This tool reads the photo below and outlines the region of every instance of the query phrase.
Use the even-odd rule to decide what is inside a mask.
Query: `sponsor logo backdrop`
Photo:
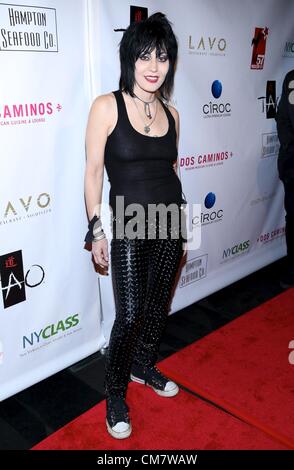
[[[1,65],[0,112],[1,154],[0,243],[1,297],[0,316],[0,400],[68,366],[107,345],[115,314],[111,277],[97,274],[83,242],[87,226],[83,192],[85,160],[84,140],[87,117],[91,103],[96,96],[118,88],[119,70],[118,47],[123,31],[131,21],[162,10],[172,22],[179,41],[179,56],[174,93],[171,102],[180,112],[181,128],[178,171],[188,203],[201,204],[201,214],[188,222],[197,231],[202,226],[201,247],[187,252],[187,259],[180,270],[171,307],[171,314],[285,255],[283,192],[277,173],[278,144],[274,117],[285,73],[294,67],[292,18],[294,14],[294,4],[289,0],[263,0],[259,1],[211,0],[145,0],[134,3],[126,0],[54,0],[32,6],[32,2],[23,0],[20,5],[0,3],[0,61]],[[105,232],[111,241],[108,207],[103,212]],[[108,204],[109,182],[105,171],[103,201]]]
[[[1,147],[0,172],[0,269],[1,287],[0,310],[0,399],[6,398],[93,353],[105,343],[100,324],[101,315],[98,280],[88,251],[84,249],[84,240],[87,224],[83,192],[85,160],[84,136],[89,107],[91,102],[87,13],[87,4],[84,0],[67,1],[47,0],[32,6],[35,2],[22,0],[19,4],[0,3],[0,62],[1,66],[0,91],[0,125]]]
[[[172,313],[247,275],[285,255],[283,191],[277,172],[277,157],[279,146],[276,130],[275,111],[281,92],[283,78],[286,72],[294,67],[293,54],[293,29],[291,19],[294,13],[293,1],[285,0],[242,1],[226,0],[185,0],[181,2],[166,0],[136,1],[138,9],[148,8],[148,16],[157,11],[165,12],[172,23],[179,42],[179,56],[174,92],[171,102],[179,111],[181,123],[179,154],[179,174],[188,203],[201,204],[201,218],[196,217],[189,222],[196,230],[201,222],[201,245],[199,249],[188,251],[187,260],[180,270],[171,307]],[[119,65],[118,47],[123,31],[130,24],[133,2],[117,0],[92,2],[91,28],[94,44],[104,45],[93,71],[93,95],[118,89]],[[115,314],[110,277],[101,277],[102,304],[105,318],[105,336],[108,340]],[[109,182],[105,174],[103,201],[108,202]]]

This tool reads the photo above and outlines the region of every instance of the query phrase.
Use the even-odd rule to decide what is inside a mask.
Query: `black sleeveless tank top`
[[[112,132],[108,137],[105,148],[104,161],[110,184],[109,202],[114,214],[116,213],[115,196],[124,196],[124,207],[131,203],[139,203],[147,209],[149,203],[155,204],[162,203],[167,205],[171,203],[181,204],[182,198],[182,188],[181,183],[172,166],[177,157],[176,136],[175,121],[169,109],[159,100],[164,109],[168,119],[168,131],[165,135],[157,137],[151,137],[142,134],[134,129],[129,120],[125,103],[121,90],[113,91],[117,102],[118,114],[117,124]]]

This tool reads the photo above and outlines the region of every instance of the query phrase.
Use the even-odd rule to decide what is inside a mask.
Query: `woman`
[[[129,379],[149,386],[161,396],[170,397],[178,394],[179,386],[161,374],[155,365],[160,343],[168,315],[168,306],[177,271],[184,252],[184,241],[181,220],[182,187],[176,172],[177,142],[179,123],[178,113],[173,107],[165,105],[161,100],[169,98],[173,86],[175,65],[177,56],[177,41],[167,18],[161,13],[156,13],[146,20],[131,24],[125,32],[120,44],[121,73],[119,90],[96,98],[90,110],[86,136],[87,160],[85,179],[85,190],[87,209],[90,220],[86,241],[92,241],[92,252],[95,260],[103,269],[109,266],[108,243],[103,230],[99,212],[102,190],[104,163],[110,182],[109,204],[112,211],[111,269],[116,310],[116,317],[111,333],[106,364],[105,387],[107,411],[106,423],[108,432],[115,438],[122,439],[131,435],[132,428],[125,399]],[[134,226],[129,227],[130,213],[119,214],[116,196],[122,198],[125,207],[137,202],[142,210],[136,226],[143,224],[146,236],[132,236]],[[161,204],[166,208],[171,206],[174,213],[176,207],[179,225],[175,224],[170,211],[165,218],[147,217],[146,212],[152,204]],[[126,230],[122,236],[118,236],[119,226]],[[153,228],[155,236],[146,237]]]

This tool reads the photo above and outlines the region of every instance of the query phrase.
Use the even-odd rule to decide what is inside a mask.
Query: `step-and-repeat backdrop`
[[[188,213],[190,230],[201,231],[201,243],[198,249],[189,250],[179,272],[170,314],[272,262],[285,254],[285,225],[283,205],[283,189],[277,174],[277,155],[279,147],[276,130],[275,114],[285,73],[294,67],[294,3],[290,0],[218,0],[153,0],[138,1],[135,5],[125,0],[43,0],[34,6],[32,1],[23,1],[19,4],[0,3],[0,133],[1,141],[0,176],[0,282],[2,295],[0,309],[0,401],[89,355],[107,345],[115,314],[111,277],[97,271],[84,244],[87,222],[84,197],[85,131],[89,109],[95,96],[118,89],[119,69],[118,46],[124,30],[130,23],[158,11],[164,12],[172,23],[179,42],[179,57],[172,103],[179,111],[181,123],[178,168],[185,196],[190,204],[200,204],[200,214]],[[109,181],[105,171],[102,200],[108,203]],[[105,231],[111,241],[108,207],[103,212]]]

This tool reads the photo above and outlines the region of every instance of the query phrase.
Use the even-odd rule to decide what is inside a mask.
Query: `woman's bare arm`
[[[92,104],[89,115],[86,132],[86,149],[87,157],[84,181],[85,196],[88,216],[90,221],[96,213],[97,217],[100,215],[104,170],[104,154],[106,142],[110,130],[113,126],[114,114],[114,96],[110,94],[97,97]],[[95,262],[101,266],[107,269],[109,260],[108,249],[108,243],[106,238],[105,238],[92,243],[92,252]]]
[[[100,215],[100,208],[103,186],[104,164],[104,151],[109,129],[112,124],[112,101],[113,99],[111,95],[101,95],[95,99],[91,107],[89,114],[86,132],[86,151],[87,157],[84,182],[85,186],[85,196],[88,216],[90,221],[94,215]]]

